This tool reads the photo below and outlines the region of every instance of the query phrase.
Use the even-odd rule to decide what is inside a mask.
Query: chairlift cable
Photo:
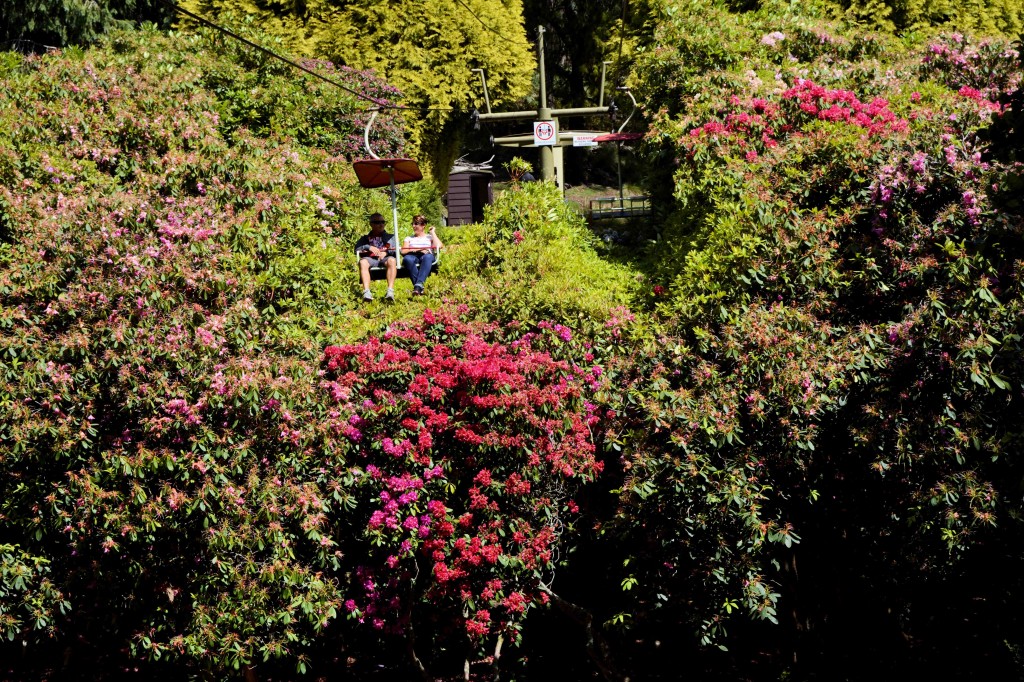
[[[50,52],[61,49],[59,46],[48,45],[29,39],[19,37],[11,39],[0,44],[7,47],[2,48],[6,51],[19,51],[20,53],[19,47],[24,44],[28,44],[44,48],[46,52]]]
[[[286,63],[306,73],[335,86],[365,101],[369,101],[379,105],[378,101],[319,73],[268,49],[204,18],[187,10],[168,0],[168,4],[172,6],[174,10],[206,26],[221,32],[263,53]]]
[[[516,42],[508,38],[500,32],[487,24],[462,0],[456,0],[454,1],[464,8],[486,29],[499,37],[503,40],[512,44],[517,44]]]
[[[367,109],[369,111],[396,110],[425,111],[455,111],[455,107],[413,107],[402,105],[383,104],[379,99],[368,96],[335,80],[325,76],[267,48],[245,38],[228,29],[180,7],[170,0],[165,1],[176,11],[204,25],[231,37],[267,55],[343,90],[353,95],[359,99],[376,105]]]
[[[624,31],[626,18],[627,4],[627,0],[622,0],[621,7],[622,9],[620,17],[618,53],[615,68],[615,77],[616,85],[624,85],[621,72],[621,67],[623,47]]]

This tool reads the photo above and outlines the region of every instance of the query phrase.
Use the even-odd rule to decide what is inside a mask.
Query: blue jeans
[[[427,252],[423,253],[410,253],[403,256],[403,264],[414,287],[422,289],[434,263],[434,256],[433,252]]]

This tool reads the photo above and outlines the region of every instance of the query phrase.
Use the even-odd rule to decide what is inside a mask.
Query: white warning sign
[[[534,144],[538,146],[554,146],[557,142],[557,138],[556,127],[554,121],[534,121]]]
[[[573,135],[573,147],[596,147],[598,144],[595,139],[599,133],[577,133]]]

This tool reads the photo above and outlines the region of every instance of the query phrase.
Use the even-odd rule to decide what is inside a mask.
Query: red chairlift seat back
[[[374,188],[391,186],[392,179],[395,185],[422,180],[423,175],[417,164],[414,160],[406,158],[391,158],[389,159],[362,159],[354,161],[353,166],[360,184],[363,188]]]
[[[612,132],[596,136],[593,141],[598,143],[605,142],[620,142],[635,141],[643,138],[645,136],[641,133]]]

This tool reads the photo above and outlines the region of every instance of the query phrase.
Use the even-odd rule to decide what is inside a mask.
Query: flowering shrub
[[[291,656],[341,603],[337,586],[321,577],[329,552],[308,561],[294,548],[310,507],[301,481],[276,486],[257,475],[293,436],[268,422],[262,392],[283,391],[316,372],[313,365],[265,351],[286,344],[287,312],[327,293],[336,279],[338,253],[349,253],[345,215],[362,215],[369,203],[343,170],[332,176],[316,169],[336,152],[257,137],[239,127],[224,138],[220,101],[204,87],[210,72],[237,66],[215,51],[198,58],[192,50],[211,46],[204,38],[178,39],[147,33],[115,35],[105,49],[20,59],[3,72],[4,87],[21,95],[0,113],[4,152],[0,165],[3,242],[0,246],[0,286],[5,302],[2,318],[0,514],[4,526],[5,560],[5,635],[22,639],[38,628],[58,647],[78,641],[83,652],[108,639],[142,657],[177,656],[219,666],[238,666],[256,658]],[[266,71],[248,87],[286,92],[281,73]],[[337,111],[352,104],[324,98]]]
[[[1019,539],[1018,469],[1006,447],[1021,437],[1009,410],[1024,383],[1020,355],[1020,214],[995,201],[1009,168],[990,158],[977,133],[999,114],[999,96],[1019,80],[1015,54],[1005,42],[959,38],[855,58],[828,43],[804,58],[778,59],[796,32],[764,15],[735,20],[746,63],[714,70],[688,81],[700,93],[652,114],[651,140],[675,161],[674,214],[669,217],[653,283],[666,292],[654,300],[662,320],[660,337],[630,363],[613,363],[613,403],[626,406],[609,437],[621,448],[625,480],[617,526],[630,559],[618,573],[624,592],[609,620],[648,636],[682,624],[706,643],[747,644],[724,634],[736,612],[780,624],[800,656],[801,631],[816,630],[807,651],[829,650],[832,663],[846,655],[842,632],[826,623],[858,612],[854,595],[871,595],[902,615],[899,628],[931,637],[928,600],[907,592],[908,585],[964,585],[994,601],[1014,598],[1015,580],[992,585],[974,562]],[[996,639],[1012,631],[1015,621],[965,617]],[[877,631],[889,619],[863,616],[858,626]],[[1011,574],[1020,564],[1008,558],[1003,565]],[[790,621],[779,618],[789,598]]]
[[[922,72],[927,76],[934,78],[950,88],[959,90],[969,88],[990,99],[995,99],[1001,94],[1011,91],[1020,84],[1021,76],[1020,70],[1016,68],[1019,56],[1005,41],[993,40],[972,41],[958,32],[941,36],[927,47],[928,51],[922,61]]]
[[[870,137],[878,137],[889,134],[904,132],[908,129],[907,121],[899,118],[889,109],[890,103],[879,97],[865,104],[852,91],[825,88],[805,79],[797,79],[795,85],[781,92],[779,104],[756,97],[745,103],[736,95],[729,100],[736,109],[722,113],[723,122],[711,121],[692,129],[689,134],[693,137],[723,138],[745,152],[744,159],[749,162],[756,161],[759,152],[779,146],[779,136],[791,134],[802,135],[800,131],[808,122],[816,120],[833,123],[842,123],[859,127]],[[698,143],[690,148],[691,156],[702,144]]]
[[[475,330],[452,317],[427,311],[421,325],[393,328],[382,339],[356,345],[327,347],[323,356],[327,375],[321,386],[336,404],[328,428],[345,439],[365,549],[353,557],[358,586],[345,605],[350,617],[384,631],[401,633],[425,622],[436,640],[431,650],[461,645],[459,636],[447,629],[452,623],[479,648],[498,637],[517,642],[522,621],[531,605],[548,602],[546,589],[579,511],[573,498],[582,483],[594,480],[601,470],[590,429],[598,420],[597,407],[584,398],[603,384],[601,367],[557,358],[574,355],[571,330],[543,322],[535,333],[490,327]]]

